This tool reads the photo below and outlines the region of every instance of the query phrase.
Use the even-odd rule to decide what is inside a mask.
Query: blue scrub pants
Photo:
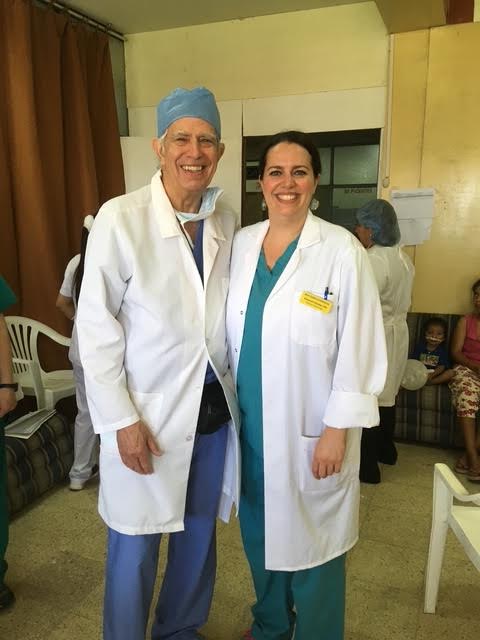
[[[242,489],[240,507],[240,523],[244,547],[251,569],[257,601],[252,608],[253,617],[252,634],[255,640],[289,640],[293,637],[297,640],[344,640],[345,580],[345,554],[319,566],[297,571],[273,571],[265,569],[265,528],[264,503],[263,456],[259,456],[247,442],[242,441]]]
[[[169,538],[167,566],[156,609],[152,632],[152,640],[193,640],[197,638],[197,629],[206,623],[212,599],[216,570],[216,517],[222,485],[228,426],[226,424],[213,434],[196,436],[188,483],[184,523],[185,531],[170,534]],[[144,640],[157,571],[159,549],[161,534],[127,535],[108,529],[108,540],[104,610],[104,640]]]

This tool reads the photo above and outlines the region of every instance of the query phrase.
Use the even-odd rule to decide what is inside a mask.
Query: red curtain
[[[111,65],[107,35],[70,19],[67,15],[46,7],[37,6],[26,0],[0,0],[0,271],[17,295],[19,302],[15,312],[42,321],[65,334],[72,328],[55,308],[55,301],[67,261],[78,252],[83,217],[88,213],[94,213],[103,202],[125,191],[124,178]]]

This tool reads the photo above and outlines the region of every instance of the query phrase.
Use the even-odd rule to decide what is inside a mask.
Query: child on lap
[[[431,317],[426,322],[424,326],[424,339],[417,344],[411,357],[420,361],[425,365],[428,370],[428,376],[427,385],[446,383],[452,379],[454,373],[450,366],[450,362],[448,352],[445,343],[447,332],[447,324],[442,318],[436,317]]]

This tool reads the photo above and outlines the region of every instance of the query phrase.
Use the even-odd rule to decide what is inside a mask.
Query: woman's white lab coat
[[[346,551],[356,543],[358,535],[360,428],[378,424],[379,419],[376,395],[383,389],[387,367],[384,334],[378,293],[365,251],[350,233],[309,214],[296,249],[265,304],[262,331],[262,373],[265,500],[265,538],[266,568],[274,570],[298,570],[322,564]],[[251,287],[262,243],[269,225],[267,221],[242,230],[235,237],[232,258],[230,286],[227,308],[227,331],[231,365],[236,375],[242,343],[245,316]],[[312,456],[316,444],[326,425],[339,428],[349,428],[346,453],[341,472],[322,480],[315,480],[311,470]],[[328,286],[331,311],[326,313],[300,302],[301,293],[307,292],[322,300]]]
[[[205,286],[203,286],[191,251],[157,173],[149,186],[110,201],[101,208],[89,237],[85,269],[76,321],[81,356],[91,417],[96,432],[101,434],[99,511],[108,526],[122,533],[141,534],[182,530],[188,477],[206,368],[209,360],[225,392],[232,415],[238,423],[234,388],[227,358],[225,327],[225,307],[228,285],[231,246],[236,218],[217,201],[214,213],[205,220],[203,241]],[[117,430],[140,419],[149,427],[163,453],[160,457],[152,456],[154,473],[142,476],[126,467],[119,456],[116,435]],[[238,491],[237,431],[230,422],[223,492],[218,514],[226,518]]]
[[[388,247],[374,245],[367,252],[377,284],[380,296],[387,348],[388,366],[387,378],[384,389],[379,397],[379,406],[393,406],[403,377],[408,356],[409,340],[408,326],[406,321],[407,313],[411,303],[411,295],[415,270],[410,258],[403,252],[399,245]]]

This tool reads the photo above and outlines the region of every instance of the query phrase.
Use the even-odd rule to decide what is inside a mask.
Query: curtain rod
[[[94,27],[102,30],[110,36],[125,43],[126,39],[122,33],[120,33],[111,28],[112,27],[111,23],[102,23],[95,19],[77,10],[54,0],[35,0],[35,1],[60,10],[67,13],[73,17]]]

